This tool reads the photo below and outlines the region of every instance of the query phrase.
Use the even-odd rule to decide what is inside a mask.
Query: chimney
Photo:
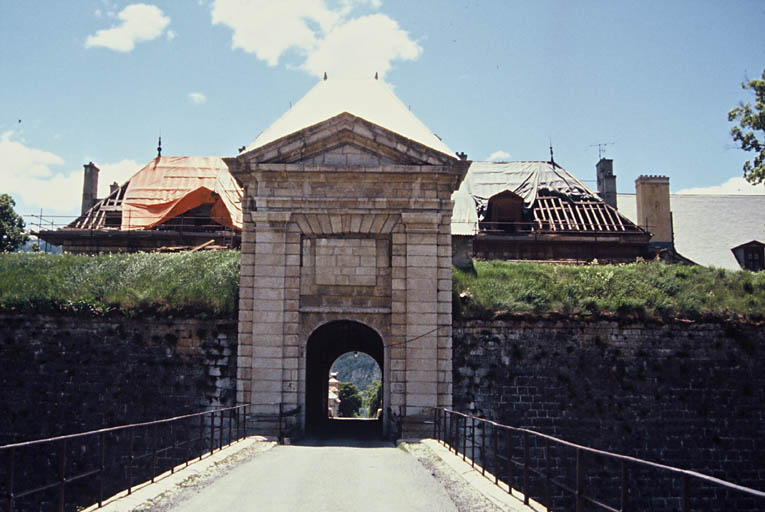
[[[609,159],[601,158],[596,165],[597,183],[598,192],[601,198],[609,205],[616,209],[617,207],[616,182],[616,178],[613,173],[613,160]]]
[[[110,184],[110,195],[112,194],[121,187],[119,185],[116,181]]]
[[[99,169],[91,162],[84,165],[84,177],[81,213],[83,214],[97,202],[98,180]]]
[[[638,225],[653,234],[650,243],[658,246],[669,247],[673,246],[673,237],[672,214],[670,208],[669,178],[665,176],[650,176],[641,175],[635,180],[637,208],[637,217]]]

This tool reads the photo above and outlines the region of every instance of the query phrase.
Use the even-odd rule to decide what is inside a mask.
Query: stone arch
[[[322,324],[311,332],[306,342],[305,426],[307,431],[317,431],[326,426],[328,421],[325,403],[328,390],[327,378],[331,365],[338,357],[347,352],[359,351],[367,354],[374,359],[382,371],[384,389],[386,385],[385,374],[385,349],[382,336],[373,328],[361,322],[353,320],[333,320]]]

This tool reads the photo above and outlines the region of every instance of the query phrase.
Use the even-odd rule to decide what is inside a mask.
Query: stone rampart
[[[4,315],[0,316],[0,383],[4,392],[0,396],[0,444],[4,444],[186,414],[216,407],[234,405],[235,396],[237,324],[235,320],[151,317],[147,318],[81,318],[59,315]]]
[[[561,319],[522,319],[502,321],[455,322],[454,330],[454,408],[518,427],[525,427],[587,446],[695,470],[758,489],[765,489],[765,403],[765,329],[759,325],[712,323],[659,323]],[[628,497],[634,510],[680,510],[678,498],[679,481],[659,478],[635,470],[631,480],[641,480]],[[696,490],[695,510],[714,510],[721,505],[727,510],[754,510],[758,504],[738,493],[720,493],[702,486]],[[591,458],[588,481],[594,486],[611,490],[612,505],[618,506],[618,477],[620,468]],[[552,463],[574,467],[573,454],[560,451]],[[540,448],[536,452],[538,464],[542,464]],[[607,468],[616,479],[603,474]]]

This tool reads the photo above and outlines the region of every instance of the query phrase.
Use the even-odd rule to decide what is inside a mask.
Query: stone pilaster
[[[406,239],[406,404],[405,413],[407,417],[429,415],[438,402],[438,234],[441,217],[439,213],[404,212],[401,216],[405,227]]]
[[[252,359],[251,402],[255,413],[274,413],[283,401],[286,345],[291,330],[285,318],[292,293],[286,288],[287,274],[288,238],[287,226],[290,215],[288,212],[267,212],[256,211],[251,214],[255,225],[255,247],[253,269],[253,285],[252,332],[253,344]]]

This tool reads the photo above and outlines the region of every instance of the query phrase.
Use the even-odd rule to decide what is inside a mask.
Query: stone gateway
[[[326,418],[327,375],[334,359],[347,351],[364,351],[376,360],[383,372],[383,430],[390,434],[393,420],[400,421],[405,433],[416,434],[433,407],[452,405],[451,197],[467,171],[470,162],[458,158],[404,106],[381,80],[322,81],[228,165],[244,188],[244,224],[242,236],[237,400],[252,404],[254,413],[273,413],[280,406],[301,409],[297,428],[311,430]]]

